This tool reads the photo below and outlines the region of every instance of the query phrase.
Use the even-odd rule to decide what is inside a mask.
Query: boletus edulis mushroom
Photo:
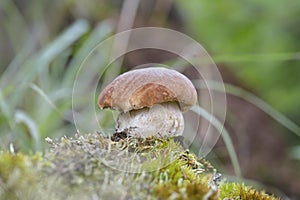
[[[184,75],[174,70],[160,67],[149,67],[151,68],[146,68],[129,71],[119,76],[106,86],[99,96],[98,105],[100,109],[109,108],[121,111],[116,123],[116,133],[125,132],[130,136],[145,138],[151,136],[161,137],[168,136],[181,136],[184,129],[184,121],[182,113],[188,111],[197,101],[197,93],[191,81]]]

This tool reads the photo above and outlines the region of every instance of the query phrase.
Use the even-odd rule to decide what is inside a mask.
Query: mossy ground
[[[77,135],[73,138],[64,137],[59,140],[46,139],[50,145],[50,150],[43,154],[25,155],[21,153],[13,153],[4,151],[0,152],[0,199],[69,199],[193,199],[262,199],[271,200],[280,199],[239,184],[222,181],[218,186],[218,174],[208,161],[198,157],[186,150],[173,138],[158,139],[154,138],[141,139],[137,138],[123,138],[115,139],[105,138],[99,134],[90,134],[85,136]]]

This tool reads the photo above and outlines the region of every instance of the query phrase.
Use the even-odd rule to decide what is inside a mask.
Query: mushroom
[[[108,108],[115,109],[120,111],[116,124],[116,133],[125,132],[130,136],[145,138],[151,136],[163,137],[166,136],[181,136],[184,129],[184,121],[182,113],[188,111],[197,101],[197,93],[194,86],[189,79],[177,71],[160,67],[149,67],[130,71],[120,75],[108,85],[104,89],[99,96],[98,105],[100,109]]]

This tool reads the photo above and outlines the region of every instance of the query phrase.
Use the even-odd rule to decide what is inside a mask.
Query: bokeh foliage
[[[300,2],[291,0],[285,1],[274,1],[270,0],[262,1],[244,0],[246,1],[230,0],[222,0],[217,2],[192,0],[190,1],[177,1],[184,9],[184,16],[187,22],[187,28],[195,38],[199,38],[200,42],[207,48],[212,55],[215,61],[219,64],[224,64],[240,77],[247,87],[252,89],[276,108],[285,113],[299,123],[300,115],[299,111],[300,103],[300,81],[299,77],[300,73],[300,43],[298,39],[300,34],[299,24]]]

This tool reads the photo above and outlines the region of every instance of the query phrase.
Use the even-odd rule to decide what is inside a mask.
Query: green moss
[[[230,183],[222,183],[219,188],[215,179],[217,174],[216,170],[209,162],[202,158],[198,158],[187,150],[183,149],[181,145],[172,138],[166,138],[162,139],[154,138],[143,139],[139,138],[125,138],[115,141],[97,134],[90,134],[85,136],[77,135],[73,138],[64,137],[59,140],[52,140],[48,138],[47,141],[50,145],[50,150],[43,155],[39,154],[34,155],[12,154],[8,152],[0,152],[0,199],[107,199],[222,199],[226,198],[255,199],[277,199],[242,185]]]
[[[23,195],[27,196],[30,191],[34,190],[34,186],[28,189],[28,185],[29,186],[35,185],[38,179],[38,175],[35,169],[38,167],[38,164],[41,160],[41,154],[38,154],[31,156],[24,155],[19,153],[17,154],[12,154],[8,152],[1,152],[0,155],[0,195],[1,199],[21,199]]]
[[[267,194],[263,191],[258,191],[252,188],[253,187],[246,186],[242,183],[230,183],[226,182],[222,184],[221,184],[219,190],[220,188],[220,198],[222,199],[226,198],[231,199],[237,199],[237,200],[241,199],[241,200],[246,199],[250,199],[257,200],[255,199],[264,200],[276,200],[280,199],[275,197]]]
[[[209,184],[213,184],[213,178],[216,172],[216,171],[206,160],[197,158],[194,154],[192,154],[187,151],[183,151],[175,162],[173,162],[168,166],[157,171],[155,177],[160,177],[154,180],[155,184],[154,183],[153,191],[154,195],[161,199],[201,199],[205,196],[210,197],[209,199],[217,199],[217,190],[212,189]]]

